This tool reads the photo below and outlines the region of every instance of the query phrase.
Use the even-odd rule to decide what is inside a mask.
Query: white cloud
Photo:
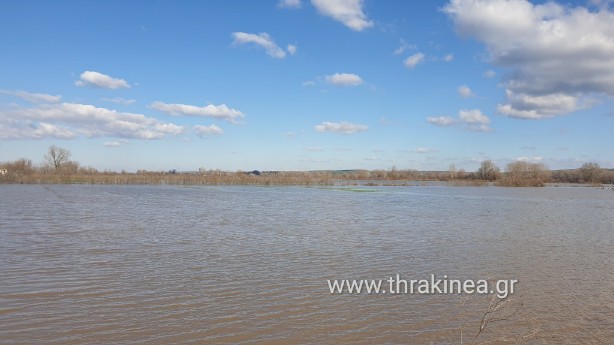
[[[454,60],[454,55],[452,54],[448,54],[443,57],[443,61],[448,62],[450,62]]]
[[[499,106],[499,112],[505,115],[520,118],[540,119],[564,114],[594,105],[591,95],[605,95],[614,98],[614,17],[614,13],[605,6],[594,12],[582,6],[568,7],[552,2],[533,4],[525,0],[453,0],[443,9],[452,19],[459,34],[477,39],[485,44],[492,63],[508,68],[512,71],[503,82],[508,90],[508,103]],[[539,101],[519,102],[518,98]],[[540,106],[544,102],[548,104]]]
[[[72,103],[63,103],[59,104],[47,104],[29,108],[21,107],[5,111],[0,111],[0,138],[5,139],[40,138],[48,137],[69,139],[77,136],[94,137],[115,137],[145,139],[155,139],[162,138],[168,135],[176,135],[183,132],[183,127],[170,123],[165,123],[153,118],[140,114],[118,112],[114,110],[96,107],[91,105]]]
[[[297,51],[297,46],[295,45],[290,44],[288,45],[287,46],[287,50],[290,54],[291,55],[295,55]]]
[[[339,86],[357,86],[363,84],[363,81],[361,77],[355,74],[343,73],[336,73],[333,75],[329,75],[325,76],[325,79],[328,83]]]
[[[114,78],[104,74],[98,72],[92,71],[84,71],[80,76],[80,80],[76,81],[74,85],[81,87],[85,86],[89,86],[110,89],[130,88],[131,87],[125,80],[121,79]]]
[[[543,161],[544,159],[543,157],[539,156],[536,156],[532,157],[517,157],[516,159],[517,161],[534,162],[538,163]]]
[[[506,93],[509,104],[498,104],[497,109],[498,113],[509,117],[523,119],[538,119],[552,117],[561,114],[569,113],[574,111],[592,107],[593,101],[588,98],[582,98],[572,95],[564,93],[559,93],[534,96],[524,93],[518,94],[508,89]]]
[[[392,54],[399,55],[406,51],[407,50],[413,50],[418,48],[414,45],[408,43],[403,39],[401,37],[400,41],[400,45]]]
[[[203,137],[210,135],[218,135],[223,134],[223,130],[219,127],[214,124],[208,125],[210,126],[196,125],[195,124],[194,129],[197,135],[202,138]]]
[[[125,99],[121,97],[118,97],[114,98],[104,98],[102,99],[103,101],[108,102],[124,105],[130,105],[136,103],[136,100],[132,99]]]
[[[489,118],[485,115],[478,109],[474,109],[470,110],[462,110],[459,112],[459,116],[461,120],[467,123],[474,124],[489,124],[490,122]]]
[[[275,58],[282,59],[286,57],[286,53],[273,40],[268,33],[262,33],[256,34],[241,32],[232,32],[233,40],[233,44],[237,45],[244,44],[253,43],[264,48],[269,56],[271,56]]]
[[[40,122],[30,133],[32,138],[38,139],[45,138],[70,139],[75,138],[77,135],[68,129],[59,127],[48,123]]]
[[[363,0],[311,0],[311,2],[317,9],[320,14],[331,17],[336,20],[342,23],[349,28],[355,31],[361,31],[374,25],[372,21],[368,20],[367,16],[363,11]]]
[[[474,95],[473,91],[466,85],[462,85],[458,87],[458,92],[461,97],[466,98],[473,97]]]
[[[427,122],[441,127],[449,126],[453,125],[457,123],[457,120],[449,116],[440,116],[438,117],[427,117]]]
[[[118,147],[128,143],[127,141],[123,140],[119,140],[117,141],[107,141],[103,143],[103,146],[108,147]]]
[[[478,109],[472,109],[470,110],[463,110],[459,111],[459,116],[462,121],[467,125],[467,129],[473,131],[478,131],[485,132],[493,130],[489,126],[491,120]]]
[[[412,150],[412,152],[421,154],[437,152],[436,150],[422,147],[415,148],[417,149]]]
[[[484,72],[483,76],[487,78],[491,78],[495,77],[496,73],[496,72],[492,70],[488,70]]]
[[[302,7],[302,5],[301,0],[280,0],[277,5],[277,7],[281,8],[294,9],[298,9]]]
[[[181,104],[170,104],[157,101],[150,104],[151,108],[176,116],[199,116],[225,120],[234,123],[240,122],[238,121],[244,118],[244,115],[238,110],[231,108],[224,104],[218,105],[218,106],[210,104],[203,107]]]
[[[314,129],[319,132],[333,132],[347,134],[351,134],[362,131],[366,131],[369,127],[367,125],[348,123],[350,122],[342,122],[338,123],[330,122],[324,122],[320,124],[315,126],[314,125]]]
[[[14,91],[4,90],[0,90],[0,94],[1,93],[12,95],[20,98],[31,103],[57,103],[61,101],[61,96],[57,95],[52,95],[40,93],[32,93],[24,91],[18,90]]]
[[[404,65],[409,68],[413,68],[420,63],[424,61],[425,57],[424,53],[419,52],[410,56],[403,61]]]
[[[304,87],[312,87],[316,85],[314,81],[309,80],[302,83],[303,88]]]
[[[322,148],[318,147],[305,147],[306,152],[307,151],[314,152],[320,152],[325,151]]]

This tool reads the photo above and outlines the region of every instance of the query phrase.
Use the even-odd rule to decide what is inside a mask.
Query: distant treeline
[[[347,170],[325,171],[239,171],[233,172],[201,169],[197,172],[157,171],[140,170],[135,173],[107,171],[102,171],[89,167],[83,167],[77,162],[70,160],[71,155],[70,151],[51,145],[41,165],[34,165],[30,159],[19,159],[12,162],[0,163],[0,183],[51,184],[83,183],[88,184],[158,184],[181,185],[332,185],[340,180],[353,181],[360,184],[373,184],[382,183],[374,181],[446,181],[451,185],[461,185],[478,186],[490,183],[502,186],[542,186],[547,182],[560,183],[614,184],[614,170],[603,169],[596,163],[588,162],[577,169],[550,171],[544,164],[519,161],[509,163],[503,173],[491,160],[484,160],[476,172],[468,172],[451,166],[448,171],[425,171],[392,169],[386,170]]]

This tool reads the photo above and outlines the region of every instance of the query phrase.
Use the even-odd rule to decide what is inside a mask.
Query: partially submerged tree
[[[480,167],[477,172],[478,177],[483,180],[492,181],[496,180],[499,176],[500,172],[500,169],[496,166],[494,162],[490,160],[486,160],[482,162]]]
[[[523,161],[518,161],[507,164],[506,173],[499,184],[503,186],[513,186],[517,187],[524,186],[531,186],[536,187],[543,186],[545,183],[550,181],[551,175],[550,170],[542,163],[531,163]]]
[[[71,152],[65,149],[53,145],[49,147],[48,152],[44,158],[44,164],[50,168],[52,168],[58,171],[65,165],[70,162]]]
[[[584,163],[580,169],[581,176],[584,181],[590,183],[599,183],[604,171],[598,163],[592,162]]]

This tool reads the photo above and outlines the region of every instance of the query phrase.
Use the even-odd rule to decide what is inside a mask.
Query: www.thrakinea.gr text
[[[426,279],[403,279],[398,274],[387,279],[339,279],[327,280],[329,290],[331,294],[432,294],[496,294],[500,298],[505,298],[509,295],[514,293],[515,286],[519,281],[515,279],[505,279],[493,281],[491,284],[487,279],[469,280],[452,279],[445,275],[439,278],[432,274]]]

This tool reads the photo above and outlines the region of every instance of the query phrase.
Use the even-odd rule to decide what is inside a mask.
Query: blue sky
[[[440,1],[278,0],[266,1],[6,1],[0,2],[0,162],[26,157],[40,163],[47,147],[53,144],[69,149],[78,163],[100,169],[195,170],[199,169],[254,170],[387,169],[447,170],[451,164],[473,172],[483,159],[491,159],[501,166],[518,159],[544,163],[553,169],[579,167],[585,161],[595,161],[606,167],[613,168],[614,90],[614,7],[611,1],[531,2],[520,0],[462,0]]]

